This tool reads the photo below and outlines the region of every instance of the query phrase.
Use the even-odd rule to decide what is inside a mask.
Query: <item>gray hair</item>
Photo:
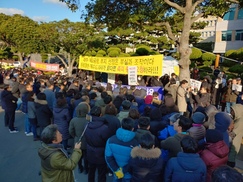
[[[46,144],[51,144],[53,140],[54,141],[56,138],[56,134],[58,130],[58,128],[56,124],[50,124],[52,125],[47,125],[49,126],[45,127],[41,134],[41,138],[42,142],[44,142]]]

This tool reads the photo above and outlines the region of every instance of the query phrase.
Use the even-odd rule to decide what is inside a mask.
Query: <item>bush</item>
[[[232,57],[235,53],[236,55],[236,50],[229,50],[225,52],[225,57],[233,58]]]
[[[117,47],[111,47],[107,49],[107,53],[110,54],[110,52],[114,51],[118,52],[118,56],[121,52],[121,49]]]
[[[216,57],[216,55],[211,53],[206,53],[208,52],[202,54],[202,60],[205,61],[211,61],[211,62],[215,61]]]
[[[234,66],[236,63],[234,61],[228,60],[227,58],[223,61],[222,66],[229,67]]]
[[[243,65],[237,64],[233,65],[235,66],[230,67],[228,71],[231,72],[241,74],[243,70]]]
[[[97,57],[105,57],[101,54],[97,53],[96,56]]]
[[[109,52],[108,56],[111,57],[118,57],[119,56],[119,52],[117,50],[113,50]]]
[[[106,55],[106,51],[102,50],[100,50],[96,53],[102,55],[102,57]],[[97,55],[96,54],[96,56],[97,56]]]
[[[118,56],[121,57],[130,57],[130,55],[126,53],[122,53]]]
[[[192,52],[190,56],[190,59],[195,60],[201,58],[202,54],[201,50],[196,48],[192,48]]]

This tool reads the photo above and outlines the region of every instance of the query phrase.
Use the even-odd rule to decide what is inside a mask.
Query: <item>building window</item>
[[[235,10],[235,8],[230,8],[228,12],[226,13],[225,14],[223,18],[223,20],[234,20]]]
[[[224,41],[231,41],[232,35],[232,31],[222,31],[222,36],[221,40]]]
[[[236,30],[235,40],[243,40],[243,30]]]
[[[240,9],[238,13],[238,19],[243,19],[243,9]]]

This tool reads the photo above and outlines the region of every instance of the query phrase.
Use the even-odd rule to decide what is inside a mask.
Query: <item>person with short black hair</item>
[[[105,155],[105,147],[107,139],[111,136],[109,130],[109,129],[104,118],[102,117],[101,116],[101,107],[95,106],[90,110],[91,120],[91,122],[89,122],[86,130],[84,134],[87,144],[87,158],[89,166],[88,180],[89,182],[93,182],[95,181],[95,177],[96,169],[98,169],[98,181],[101,182],[105,182],[106,180],[107,165],[104,157]]]
[[[243,182],[243,177],[241,173],[240,173],[235,169],[231,167],[224,165],[226,166],[221,166],[214,170],[212,174],[212,177],[211,182]]]
[[[163,181],[161,175],[163,167],[163,163],[161,155],[161,151],[159,148],[155,148],[155,145],[154,140],[149,133],[147,133],[142,136],[139,143],[140,145],[133,148],[131,152],[131,158],[129,161],[128,167],[129,171],[132,175],[131,182],[147,182],[149,181],[154,182],[158,182]]]
[[[197,142],[190,136],[185,136],[181,141],[180,143],[183,151],[178,153],[177,157],[171,158],[167,163],[164,175],[164,181],[167,182],[172,182],[176,181],[185,182],[205,182],[206,180],[206,166],[202,159],[200,157],[198,153],[197,155],[198,147]]]
[[[73,170],[75,169],[82,154],[81,149],[80,151],[81,142],[75,144],[74,149],[72,154],[69,159],[67,152],[64,149],[62,145],[60,144],[62,140],[62,135],[59,131],[57,125],[48,125],[43,131],[41,135],[42,144],[38,151],[38,154],[41,160],[41,174],[42,180],[43,182],[52,181],[57,181],[59,182],[64,181],[69,182],[74,181],[74,175]]]
[[[19,100],[15,97],[13,95],[11,91],[11,86],[6,84],[4,85],[4,89],[1,94],[1,98],[2,108],[4,109],[5,113],[4,120],[6,128],[7,127],[9,127],[9,132],[12,133],[16,133],[19,131],[14,127],[15,117],[15,111],[17,107],[17,100]]]
[[[122,103],[122,109],[118,114],[117,116],[120,121],[120,123],[123,119],[128,117],[130,108],[132,104],[131,103],[130,101],[126,100],[125,99]]]
[[[135,133],[133,132],[134,126],[134,121],[130,118],[124,118],[122,121],[121,128],[120,128],[116,131],[116,135],[115,135],[108,139],[107,144],[106,142],[105,156],[106,162],[108,166],[112,171],[114,174],[114,181],[119,181],[121,180],[128,181],[131,179],[131,175],[127,170],[127,165],[130,157],[130,153],[133,147],[138,146],[138,142],[135,138]]]
[[[169,158],[174,157],[176,157],[179,152],[181,152],[181,147],[180,142],[183,138],[184,137],[188,135],[188,130],[191,126],[192,125],[192,121],[190,119],[183,116],[180,116],[179,119],[175,120],[177,121],[173,123],[174,127],[174,128],[177,132],[178,133],[173,136],[169,137],[165,140],[161,141],[161,148],[169,151]]]
[[[141,138],[142,136],[146,134],[150,134],[153,139],[155,144],[157,145],[155,146],[158,146],[158,142],[159,143],[156,137],[151,133],[149,129],[150,129],[150,119],[146,117],[140,117],[138,120],[138,128],[136,132],[136,136],[135,137],[138,141],[140,144]]]

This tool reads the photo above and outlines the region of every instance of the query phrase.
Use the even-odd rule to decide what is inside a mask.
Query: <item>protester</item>
[[[204,150],[199,153],[201,155],[200,156],[206,165],[207,167],[207,182],[211,182],[211,176],[213,171],[218,167],[227,164],[228,158],[229,149],[225,142],[223,140],[223,135],[220,131],[211,129],[208,129],[206,133],[206,138],[205,136],[206,141],[206,145]]]
[[[61,143],[62,139],[62,135],[59,131],[57,127],[57,125],[48,125],[43,131],[41,135],[41,138],[42,144],[38,152],[38,154],[41,160],[41,173],[42,181],[45,182],[53,181],[58,182],[72,182],[75,180],[73,171],[77,165],[82,153],[80,149],[81,145],[81,143],[77,143],[75,144],[73,152],[69,159],[69,157],[66,151],[60,143]]]
[[[206,180],[206,166],[202,159],[200,157],[198,153],[197,155],[198,146],[196,142],[193,138],[189,136],[185,136],[181,141],[180,143],[183,151],[178,153],[177,157],[172,158],[168,161],[164,175],[164,181],[167,182],[172,182],[176,181],[185,182],[205,182]]]
[[[179,112],[183,115],[187,110],[187,105],[186,96],[187,92],[186,90],[188,86],[188,81],[186,80],[182,80],[180,83],[180,85],[177,90],[177,103],[179,110]]]
[[[5,112],[4,121],[6,127],[9,127],[9,132],[12,133],[18,133],[17,127],[16,129],[14,125],[15,119],[15,111],[17,107],[17,100],[19,100],[15,97],[13,95],[11,91],[11,87],[12,86],[4,84],[4,90],[2,91],[1,96],[2,108],[3,108]]]
[[[159,182],[163,180],[162,175],[163,163],[161,155],[161,151],[159,148],[155,148],[155,145],[154,140],[149,133],[143,135],[140,139],[139,146],[134,147],[131,152],[131,158],[129,161],[128,166],[128,170],[132,176],[130,181],[133,182],[150,182],[148,181],[155,182]]]
[[[115,135],[108,139],[107,144],[106,142],[105,156],[106,162],[108,166],[112,171],[114,174],[114,181],[120,182],[119,181],[129,182],[131,178],[131,175],[128,170],[127,167],[128,162],[130,158],[130,153],[133,147],[138,146],[138,142],[135,138],[135,133],[133,132],[134,126],[134,122],[132,119],[128,118],[124,118],[122,121],[121,128],[120,128],[116,131],[116,135]]]

